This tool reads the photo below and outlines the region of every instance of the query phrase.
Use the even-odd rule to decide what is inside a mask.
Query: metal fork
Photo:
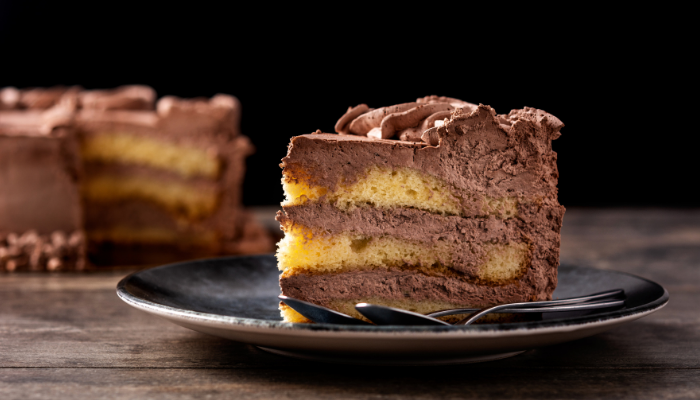
[[[584,296],[548,301],[513,303],[500,305],[482,309],[466,308],[444,310],[425,315],[405,310],[365,303],[360,303],[355,306],[356,310],[370,320],[379,325],[452,325],[446,322],[436,319],[436,317],[458,314],[473,314],[454,325],[468,325],[487,314],[495,312],[512,313],[535,313],[552,312],[575,311],[606,308],[619,307],[624,305],[624,300],[604,300],[624,295],[624,290],[617,289]]]
[[[514,303],[489,307],[461,320],[453,325],[469,325],[485,315],[506,309],[521,309],[534,307],[539,309],[546,307],[555,307],[557,310],[568,311],[580,309],[588,303],[605,298],[609,298],[624,294],[623,289],[618,289],[612,291],[602,292],[590,295],[565,299],[547,301]],[[615,304],[619,302],[610,302],[609,307],[625,305],[623,299],[620,304]]]
[[[624,290],[618,289],[585,296],[549,301],[506,304],[485,309],[467,308],[444,310],[425,315],[394,308],[364,303],[357,304],[355,309],[377,325],[450,325],[449,323],[436,319],[435,317],[458,314],[477,313],[455,324],[460,324],[470,318],[475,318],[466,325],[473,323],[478,318],[491,312],[516,313],[535,313],[585,310],[618,307],[624,305],[624,300],[604,301],[607,299],[624,295]],[[314,322],[323,323],[346,324],[368,324],[363,321],[342,313],[308,302],[281,295],[277,297],[290,307]]]

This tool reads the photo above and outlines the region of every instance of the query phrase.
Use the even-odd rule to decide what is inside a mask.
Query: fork
[[[506,313],[553,312],[574,311],[618,307],[624,305],[624,300],[604,301],[603,300],[625,295],[621,288],[584,296],[555,300],[504,304],[482,309],[466,308],[443,310],[425,315],[405,310],[359,302],[355,307],[357,311],[376,324],[383,325],[450,325],[449,323],[437,319],[434,317],[468,313],[472,315],[459,321],[454,325],[468,325],[487,314],[500,311]]]

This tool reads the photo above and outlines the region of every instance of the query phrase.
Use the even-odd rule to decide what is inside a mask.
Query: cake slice
[[[337,134],[310,134],[292,138],[287,155],[282,161],[285,202],[277,217],[285,234],[277,251],[282,294],[314,303],[360,318],[353,305],[365,301],[424,313],[458,307],[484,307],[501,303],[549,299],[556,286],[563,207],[557,201],[557,179],[556,155],[550,143],[559,136],[562,124],[556,117],[531,107],[499,115],[490,107],[432,95],[409,103],[374,110],[362,105],[350,109],[336,124]],[[305,319],[282,303],[281,308],[284,321],[304,323]]]

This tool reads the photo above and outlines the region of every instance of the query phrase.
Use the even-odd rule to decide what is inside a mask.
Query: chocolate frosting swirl
[[[422,141],[432,145],[437,145],[438,138],[434,131],[434,127],[458,109],[470,112],[476,109],[477,105],[453,98],[434,96],[426,96],[413,102],[374,109],[369,108],[366,104],[361,104],[355,107],[350,107],[346,113],[339,119],[335,126],[336,133],[364,136],[377,139],[390,139],[396,137],[404,141],[420,142]]]
[[[80,106],[85,109],[106,110],[153,110],[156,96],[155,90],[147,86],[139,85],[128,85],[113,89],[84,91],[80,93],[79,98]]]

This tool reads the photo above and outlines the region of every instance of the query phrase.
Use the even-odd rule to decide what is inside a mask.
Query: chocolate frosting
[[[408,297],[414,300],[436,300],[456,303],[468,306],[488,306],[501,303],[543,300],[549,299],[556,285],[556,276],[553,282],[546,277],[532,274],[515,283],[499,286],[482,286],[455,276],[431,276],[422,272],[393,268],[379,268],[374,270],[355,271],[336,274],[300,274],[280,279],[280,284],[283,295],[329,307],[333,299],[354,300],[369,298],[402,299]]]
[[[0,110],[14,109],[17,108],[21,97],[21,92],[17,88],[11,87],[7,87],[0,90]]]
[[[283,211],[279,212],[277,218],[284,227],[296,224],[314,229],[315,235],[329,235],[347,232],[374,237],[388,235],[409,241],[430,244],[440,241],[451,244],[453,249],[452,268],[464,276],[473,279],[478,275],[478,266],[486,261],[486,245],[498,243],[502,244],[522,242],[530,244],[530,271],[540,271],[544,280],[556,280],[556,269],[552,269],[551,265],[558,265],[560,240],[560,229],[564,212],[564,207],[541,207],[535,204],[519,206],[519,218],[502,220],[492,216],[484,218],[464,218],[456,216],[442,216],[420,210],[403,208],[382,209],[371,207],[359,207],[351,211],[342,211],[327,203],[313,203],[309,202],[303,205],[284,207]]]
[[[160,99],[157,104],[157,112],[160,119],[160,128],[175,135],[190,134],[200,134],[208,132],[214,132],[232,137],[239,134],[238,128],[240,123],[240,103],[235,97],[223,94],[218,94],[209,99],[202,98],[188,99],[181,99],[174,96],[166,96]]]
[[[365,104],[349,108],[345,115],[341,117],[335,126],[336,133],[345,134],[352,134],[371,137],[378,139],[389,139],[396,136],[403,140],[418,142],[423,141],[430,144],[429,135],[425,139],[421,138],[425,132],[435,126],[435,122],[449,117],[451,112],[459,108],[465,110],[470,111],[474,109],[476,105],[452,98],[433,96],[417,99],[416,102],[407,103],[376,109],[371,109]]]
[[[72,98],[73,102],[81,88],[77,86],[69,87],[57,86],[50,88],[39,88],[17,89],[13,87],[7,87],[0,90],[0,110],[13,109],[24,109],[43,110],[48,109],[58,104],[63,101],[68,97]]]
[[[498,115],[490,106],[480,105],[472,111],[466,111],[468,107],[455,108],[441,126],[430,128],[425,138],[437,137],[437,146],[422,142],[382,139],[353,135],[311,134],[292,138],[288,153],[281,164],[290,177],[302,177],[313,184],[334,190],[339,183],[351,184],[364,175],[369,167],[378,165],[393,168],[405,167],[419,170],[442,179],[453,187],[453,193],[461,199],[463,216],[478,215],[482,194],[493,198],[510,197],[528,201],[543,201],[550,205],[556,205],[558,171],[556,165],[556,154],[551,147],[551,140],[556,139],[563,124],[553,115],[531,108],[511,111],[508,115]]]
[[[74,112],[75,102],[73,98],[67,97],[65,100],[45,110],[34,109],[30,110],[6,110],[0,111],[0,135],[7,136],[61,136],[72,127],[74,119]]]
[[[156,96],[156,92],[151,87],[140,85],[126,85],[114,89],[82,91],[79,95],[79,106],[86,109],[107,110],[153,110]]]
[[[149,135],[162,135],[172,139],[193,143],[205,141],[210,142],[212,137],[229,140],[240,134],[240,104],[235,97],[219,93],[211,98],[182,99],[174,96],[165,96],[155,103],[156,93],[151,87],[140,85],[128,85],[106,90],[83,90],[79,87],[66,87],[19,89],[8,87],[0,90],[0,128],[0,134],[11,134],[16,131],[21,135],[34,134],[49,134],[55,127],[76,125],[79,131],[112,130],[122,127]]]

